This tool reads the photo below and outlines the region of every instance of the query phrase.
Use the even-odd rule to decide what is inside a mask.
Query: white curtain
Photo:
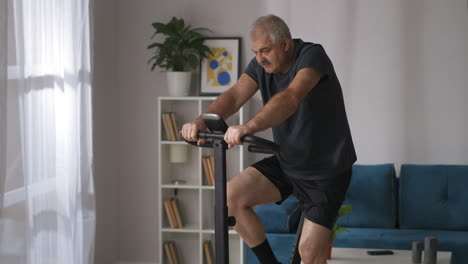
[[[4,189],[6,175],[6,169],[5,171],[6,163],[6,151],[4,150],[6,147],[6,115],[7,107],[6,103],[7,71],[7,67],[8,41],[7,43],[8,35],[8,6],[6,0],[0,0],[0,194]],[[3,204],[3,195],[0,195],[0,201],[0,205]],[[0,224],[0,232],[4,231],[3,230]]]
[[[2,15],[2,24],[7,24],[8,40],[1,38],[1,49],[7,43],[6,51],[8,68],[8,81],[1,79],[0,108],[0,129],[0,157],[4,160],[0,169],[1,204],[0,211],[0,263],[57,264],[83,264],[94,263],[95,206],[92,167],[91,53],[90,30],[90,0],[0,0],[5,6],[0,8]],[[4,21],[5,9],[9,18]],[[5,63],[3,56],[1,63]]]

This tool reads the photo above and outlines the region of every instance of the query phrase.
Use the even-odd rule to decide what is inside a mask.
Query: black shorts
[[[352,169],[346,170],[338,175],[331,175],[330,179],[310,180],[298,179],[287,177],[283,172],[276,156],[271,156],[255,163],[251,166],[255,168],[271,181],[277,187],[281,194],[281,200],[276,203],[280,204],[292,194],[298,199],[305,218],[315,223],[331,229],[336,222],[338,211],[343,201],[351,179]]]

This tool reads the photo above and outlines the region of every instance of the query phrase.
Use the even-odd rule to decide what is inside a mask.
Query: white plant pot
[[[192,72],[167,72],[167,82],[169,94],[171,96],[187,96],[190,94],[191,78]]]

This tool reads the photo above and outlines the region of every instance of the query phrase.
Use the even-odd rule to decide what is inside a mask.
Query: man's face
[[[267,73],[285,73],[289,68],[289,63],[286,51],[287,51],[286,42],[284,41],[280,44],[276,44],[272,43],[268,35],[261,35],[251,40],[251,49],[254,53],[256,57],[257,62],[264,68]]]

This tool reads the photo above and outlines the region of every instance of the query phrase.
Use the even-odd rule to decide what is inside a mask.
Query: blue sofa
[[[452,264],[459,264],[468,263],[468,165],[417,165],[405,164],[401,166],[400,178],[396,177],[393,164],[384,164],[380,165],[353,165],[353,177],[344,204],[349,204],[353,206],[353,212],[339,218],[338,223],[350,231],[340,233],[334,242],[333,247],[396,249],[411,249],[411,243],[416,240],[423,241],[426,236],[434,236],[438,238],[439,251],[452,251]],[[293,196],[280,205],[275,204],[258,206],[255,210],[264,223],[268,239],[279,260],[283,263],[288,263],[294,242],[299,217],[298,202]],[[259,263],[252,251],[246,246],[246,256],[248,264],[254,264]]]

